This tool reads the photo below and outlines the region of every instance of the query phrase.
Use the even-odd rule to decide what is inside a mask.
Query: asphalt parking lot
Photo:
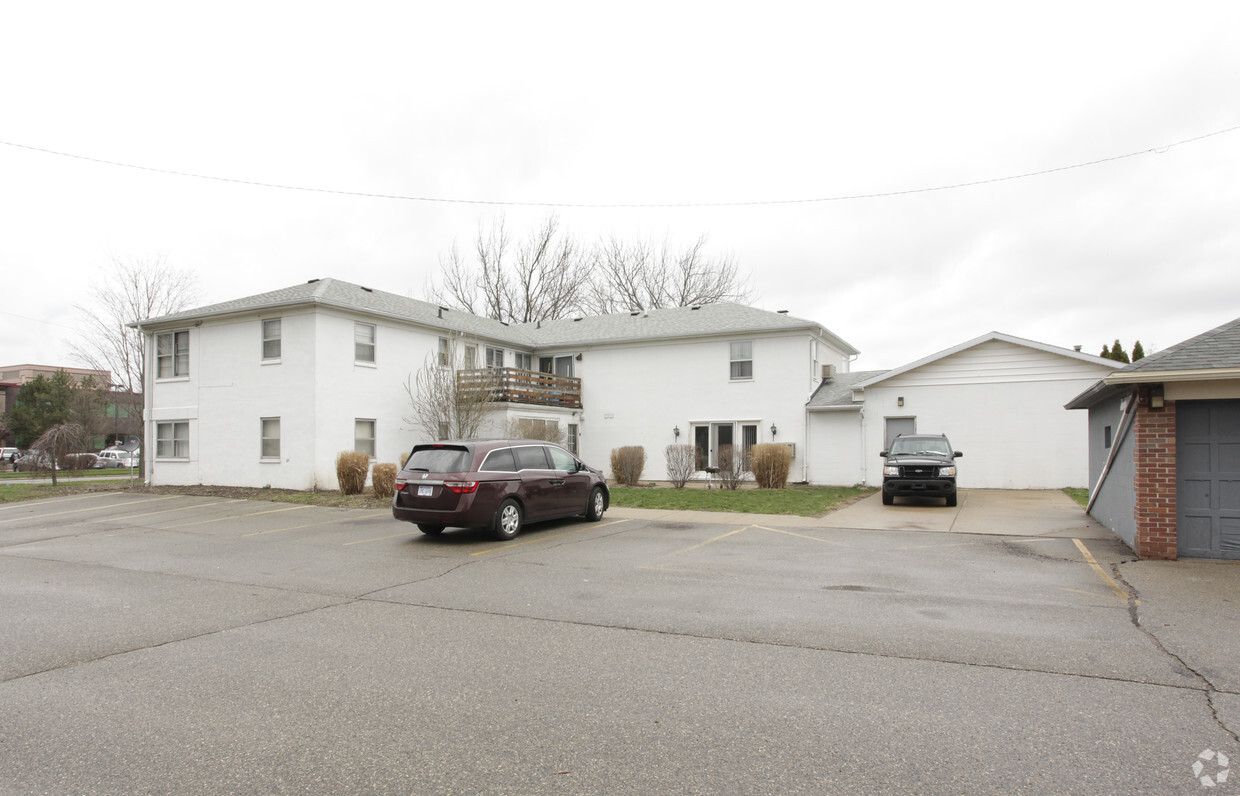
[[[1240,791],[1218,751],[1240,762],[1239,566],[1213,562],[1139,562],[1063,497],[970,493],[956,512],[913,504],[879,512],[876,498],[822,519],[611,511],[600,523],[560,522],[531,527],[507,544],[468,530],[427,537],[388,513],[169,495],[104,493],[0,507],[0,793],[1227,793]]]

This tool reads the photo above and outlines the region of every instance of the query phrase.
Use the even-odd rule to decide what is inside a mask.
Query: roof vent
[[[578,322],[584,319],[581,317],[576,317],[572,319],[574,322]]]
[[[445,313],[450,309],[446,307],[440,306],[438,308],[438,317],[443,318]]]
[[[788,310],[780,310],[779,309],[778,314],[782,314],[784,315],[788,314]]]
[[[695,311],[700,309],[702,305],[693,305],[692,307],[691,305],[691,310]]]
[[[373,293],[373,289],[363,286],[359,286],[361,290],[362,290],[369,293]]]
[[[639,315],[641,311],[633,311],[629,313],[631,317],[635,317]]]
[[[1082,345],[1074,345],[1074,351],[1079,352],[1081,352],[1082,348]]]
[[[307,284],[312,284],[320,281],[320,280],[316,278],[317,279],[311,279],[307,281]]]

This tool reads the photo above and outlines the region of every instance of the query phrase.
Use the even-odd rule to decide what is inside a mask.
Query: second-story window
[[[279,359],[281,355],[281,319],[276,319],[262,320],[262,358],[266,360]]]
[[[156,338],[157,358],[157,378],[164,379],[168,378],[187,377],[189,373],[189,330],[157,334]]]
[[[753,378],[753,372],[752,341],[730,342],[730,380],[748,380]]]
[[[357,322],[355,326],[355,362],[375,363],[375,356],[376,338],[374,325]]]

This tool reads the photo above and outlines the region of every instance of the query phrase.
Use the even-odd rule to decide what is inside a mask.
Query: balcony
[[[457,371],[458,388],[462,391],[490,390],[491,400],[499,402],[521,403],[577,409],[581,409],[581,379],[512,368],[483,368]]]

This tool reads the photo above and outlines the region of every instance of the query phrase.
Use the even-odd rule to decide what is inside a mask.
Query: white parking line
[[[5,519],[0,519],[0,523],[10,522],[19,520],[30,519],[40,519],[70,514],[89,512],[95,512],[99,510],[97,507],[92,507],[38,515],[30,514],[20,517],[16,517]],[[155,502],[177,498],[182,496],[176,495],[171,496],[133,501],[132,504],[123,504],[126,505]]]

